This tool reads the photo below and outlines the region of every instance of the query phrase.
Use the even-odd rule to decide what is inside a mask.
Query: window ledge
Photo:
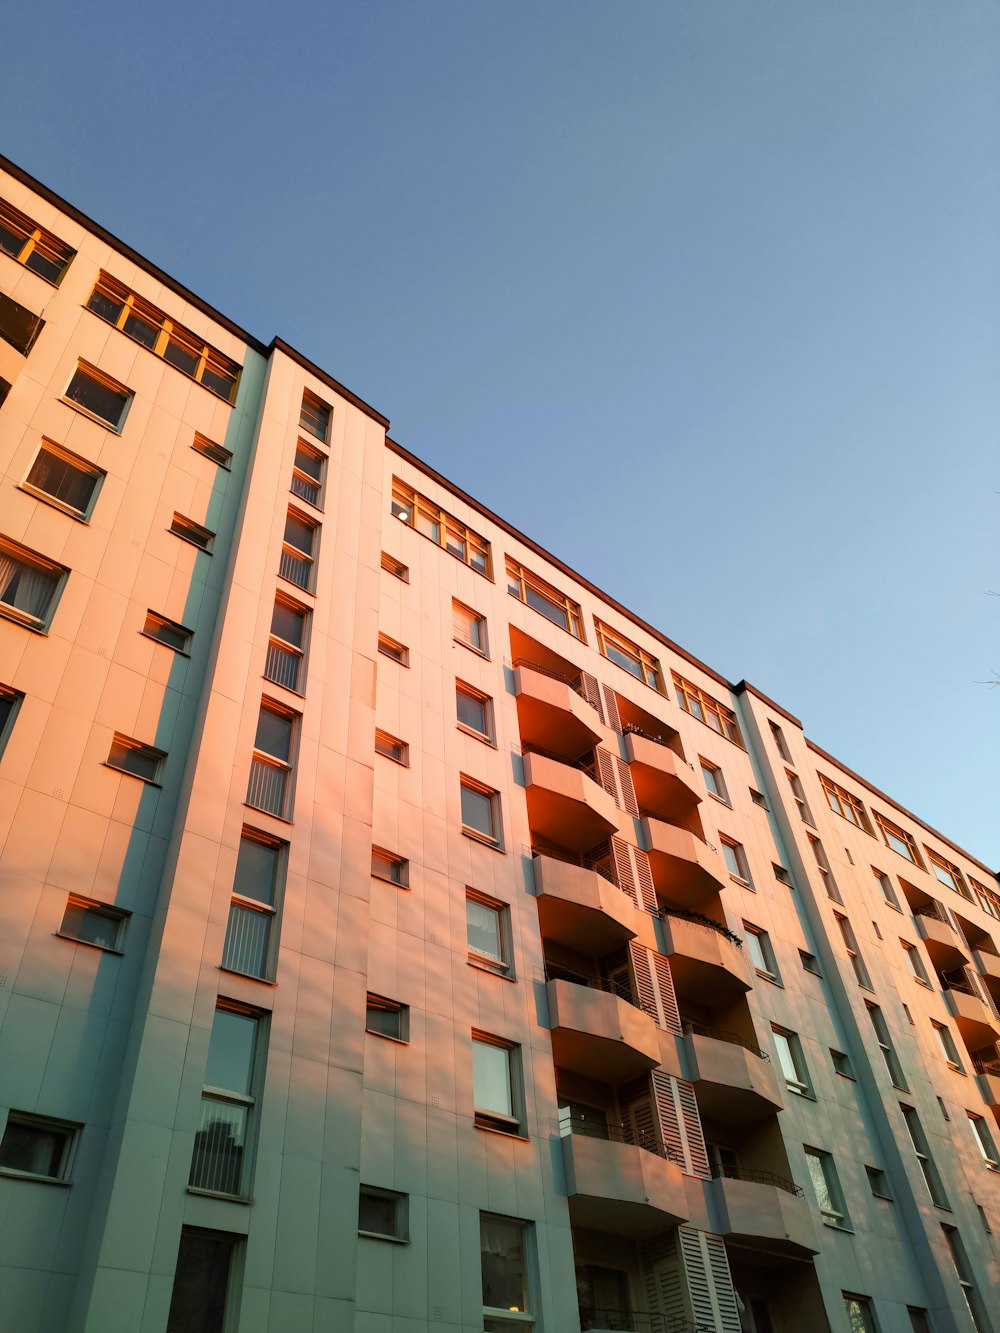
[[[823,1217],[823,1225],[831,1229],[837,1230],[845,1234],[854,1234],[854,1229],[846,1225],[842,1222],[839,1222]]]
[[[888,902],[888,900],[884,900],[884,905],[888,907],[902,915],[904,914],[902,908],[896,904]]]
[[[269,686],[273,686],[277,688],[281,691],[298,699],[303,700],[307,697],[304,692],[292,688],[268,677],[263,672],[260,678],[266,682]]]
[[[453,636],[453,643],[457,644],[465,648],[486,661],[490,660],[489,654],[480,649],[467,641],[456,636]]]
[[[186,1193],[202,1197],[206,1197],[243,1206],[250,1206],[254,1202],[251,1197],[238,1196],[223,1192],[187,1185]]]
[[[47,1185],[69,1188],[73,1184],[70,1180],[57,1177],[46,1176],[28,1172],[23,1172],[12,1168],[0,1166],[0,1176]]]
[[[191,654],[185,650],[176,648],[155,636],[142,631],[138,631],[142,637],[146,637],[148,640],[168,649],[178,656],[188,659],[190,659]]]
[[[710,797],[712,799],[728,809],[733,809],[732,805],[729,800],[706,788],[707,793]]]
[[[409,1040],[392,1036],[388,1034],[375,1031],[365,1027],[365,1034],[369,1036],[373,1036],[381,1040],[386,1041],[399,1046],[406,1046],[410,1045]]]
[[[480,844],[491,850],[502,853],[505,851],[503,844],[498,839],[487,836],[478,831],[463,825],[462,830],[462,835]]]
[[[497,745],[495,739],[468,726],[458,721],[456,725],[457,730],[485,744],[491,748],[496,749]]]
[[[359,1238],[372,1239],[399,1245],[407,1245],[411,1244],[410,1238],[390,1235],[382,1233],[377,1233],[363,1230],[359,1230],[358,1233]]]
[[[407,884],[403,884],[387,876],[379,874],[376,872],[372,871],[370,876],[374,879],[386,883],[395,888],[404,891],[409,891],[411,887]]]
[[[144,785],[158,789],[162,789],[162,783],[150,778],[146,778],[113,764],[108,761],[102,761],[102,765],[110,770],[132,778],[143,783]]]
[[[523,1133],[519,1126],[515,1128],[505,1129],[497,1125],[489,1125],[476,1120],[475,1124],[475,1128],[485,1133],[496,1135],[509,1139],[513,1139],[522,1142],[528,1143],[530,1140],[527,1135]]]
[[[218,970],[228,975],[234,976],[272,988],[276,988],[278,983],[273,979],[261,977],[228,967],[224,965],[220,965]]]
[[[783,985],[777,975],[760,969],[755,969],[756,975],[771,984],[783,989]]]
[[[111,433],[121,436],[124,422],[120,423],[116,426],[111,424],[104,418],[91,411],[80,404],[66,397],[61,397],[59,401]]]
[[[0,601],[0,616],[24,627],[33,632],[43,635],[47,635],[49,629],[39,619],[22,612],[6,603]]]
[[[89,948],[94,949],[100,952],[110,954],[117,956],[124,956],[124,951],[117,947],[102,945],[93,941],[88,941],[59,930],[53,932],[53,936]]]
[[[731,881],[745,888],[755,891],[751,882],[746,878],[730,872],[729,877]]]
[[[47,493],[26,483],[22,483],[16,488],[24,493],[61,512],[84,525],[89,525],[90,517],[88,513],[84,513],[68,505]]]
[[[502,968],[491,964],[489,960],[478,957],[470,953],[467,960],[469,966],[508,982],[514,982],[518,979],[506,968]]]
[[[198,551],[209,556],[213,553],[210,547],[203,546],[191,538],[184,535],[169,527],[164,530],[192,547]]]

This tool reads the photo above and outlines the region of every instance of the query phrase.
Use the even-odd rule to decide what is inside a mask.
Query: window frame
[[[865,1005],[874,1034],[893,1087],[905,1093],[909,1092],[904,1073],[891,1038],[891,1034],[883,1012],[877,1004],[865,1000]]]
[[[913,980],[927,988],[931,988],[931,983],[918,947],[909,941],[900,938],[899,942],[904,952],[908,965],[909,972]]]
[[[381,553],[380,568],[406,585],[410,582],[409,567],[404,563],[383,550]]]
[[[385,633],[379,632],[378,636],[377,649],[380,654],[404,668],[409,668],[409,648]]]
[[[878,884],[882,900],[889,906],[901,914],[903,910],[900,904],[890,875],[872,866],[872,872],[875,879]]]
[[[886,1173],[883,1169],[865,1164],[865,1170],[872,1196],[892,1203],[893,1198]]]
[[[25,698],[25,693],[0,682],[0,703],[5,703],[9,701],[9,708],[5,716],[0,723],[0,757],[1,759],[14,727],[19,712]]]
[[[301,722],[301,714],[269,696],[263,696],[260,704],[250,767],[247,794],[244,804],[248,807],[288,823],[292,822],[291,815],[294,802],[294,779]],[[289,756],[286,760],[259,747],[256,740],[260,725],[260,714],[266,712],[286,718],[290,721]],[[281,811],[275,811],[251,801],[251,796],[257,765],[260,771],[267,768],[283,772]]]
[[[299,509],[294,505],[288,505],[282,532],[282,542],[278,573],[280,577],[301,591],[314,596],[319,543],[323,525],[314,517]],[[309,550],[295,546],[288,538],[288,527],[290,522],[296,523],[311,532]]]
[[[375,878],[401,889],[409,889],[409,861],[405,858],[384,848],[373,844],[372,849],[371,875]],[[375,862],[377,857],[381,857],[392,866],[399,867],[399,876],[393,876],[392,873],[385,874],[376,869]]]
[[[104,766],[114,771],[137,779],[151,786],[162,787],[161,779],[164,765],[169,754],[153,746],[116,731],[113,735],[111,747],[107,758],[104,762]],[[125,752],[138,754],[154,763],[153,776],[149,776],[126,767],[120,762],[116,762],[112,757],[115,753],[116,747]]]
[[[266,1011],[219,996],[216,1002],[206,1055],[205,1079],[202,1084],[201,1101],[202,1115],[195,1137],[187,1187],[188,1192],[246,1201],[251,1200],[259,1122],[259,1107],[266,1064],[266,1025],[269,1017]],[[198,1134],[205,1133],[206,1103],[242,1108],[245,1112],[244,1137],[237,1169],[239,1189],[231,1191],[193,1182],[199,1150]],[[231,1089],[208,1083],[208,1065],[216,1019],[220,1011],[253,1020],[255,1024],[247,1078],[248,1091]]]
[[[89,524],[107,472],[70,450],[43,436],[26,473],[18,487],[38,500],[56,509],[79,522]],[[61,499],[55,494],[31,481],[31,475],[44,453],[49,455],[79,475],[92,478],[93,486],[85,508],[81,509]]]
[[[158,644],[167,647],[172,651],[184,657],[190,657],[190,646],[194,636],[194,631],[151,609],[147,609],[146,617],[140,634]],[[178,631],[185,641],[185,647],[180,647],[152,632],[150,621],[158,623],[162,627]]]
[[[293,462],[292,477],[289,489],[296,499],[309,504],[320,512],[323,512],[328,455],[304,439],[298,438]],[[299,462],[299,451],[318,462],[318,479],[312,476]]]
[[[492,549],[489,541],[395,475],[392,479],[390,511],[393,516],[474,571],[492,581]]]
[[[871,823],[866,809],[861,800],[823,773],[816,772],[830,810],[862,831],[872,835]]]
[[[834,917],[837,922],[846,952],[859,987],[870,992],[874,992],[871,977],[859,947],[849,919],[841,913],[833,912]]]
[[[472,1065],[473,1119],[476,1128],[517,1138],[526,1138],[525,1092],[521,1064],[521,1048],[519,1044],[474,1028],[471,1035],[472,1047]],[[475,1071],[475,1049],[476,1045],[504,1051],[506,1055],[506,1079],[508,1100],[511,1107],[511,1115],[499,1109],[478,1106]]]
[[[195,547],[199,551],[208,555],[212,555],[214,542],[217,534],[213,532],[189,517],[174,510],[173,518],[167,530],[181,540]]]
[[[511,556],[507,556],[505,562],[506,581],[508,594],[581,642],[586,643],[581,606],[558,589],[530,571]],[[529,592],[551,607],[557,615],[550,615],[529,600]],[[557,619],[560,614],[565,620]]]
[[[871,1298],[851,1292],[842,1291],[846,1311],[851,1333],[879,1333],[879,1328],[875,1316]],[[851,1304],[857,1305],[859,1314],[863,1322],[860,1328],[856,1324],[851,1311]]]
[[[83,1125],[62,1119],[19,1110],[12,1107],[7,1113],[0,1139],[0,1176],[55,1185],[68,1186],[72,1183],[71,1174]],[[12,1125],[35,1129],[40,1132],[60,1137],[62,1141],[57,1172],[53,1174],[25,1170],[4,1163],[2,1153],[7,1131]]]
[[[721,767],[699,755],[698,760],[706,790],[710,796],[731,808],[731,802],[729,798],[723,771]]]
[[[409,744],[381,728],[376,728],[375,732],[374,753],[388,759],[402,767],[409,767]]]
[[[915,839],[904,829],[877,811],[873,810],[873,817],[883,841],[888,848],[920,868],[925,868],[919,854]],[[901,851],[901,847],[910,849]]]
[[[457,599],[452,598],[452,617],[453,641],[468,649],[485,660],[490,660],[488,641],[488,629],[486,617]],[[470,624],[474,625],[480,630],[484,645],[474,643],[470,638],[456,632],[458,627],[457,622],[459,612],[464,613],[468,616]]]
[[[771,1022],[771,1030],[777,1057],[777,1065],[788,1089],[800,1096],[810,1098],[814,1096],[800,1039],[796,1032]],[[786,1052],[791,1071],[790,1075],[783,1056]]]
[[[465,774],[460,774],[460,792],[467,790],[476,795],[487,798],[489,802],[491,833],[488,834],[465,822],[464,811],[461,811],[461,826],[463,835],[496,851],[504,851],[504,836],[501,799],[499,791]]]
[[[361,1183],[359,1187],[358,1231],[359,1237],[392,1242],[398,1244],[406,1244],[410,1243],[409,1224],[409,1196],[401,1192]],[[362,1202],[365,1198],[390,1201],[394,1204],[393,1213],[393,1230],[389,1232],[362,1227]]]
[[[750,872],[749,864],[744,846],[731,837],[720,833],[719,838],[721,852],[729,874],[730,879],[747,888],[753,889],[753,882]],[[729,849],[738,870],[733,870],[725,849]]]
[[[368,991],[366,995],[366,1008],[365,1029],[366,1033],[400,1045],[408,1045],[410,1040],[410,1005]],[[396,1015],[398,1021],[395,1032],[390,1032],[369,1026],[371,1015],[376,1013]]]
[[[230,471],[233,458],[233,452],[205,436],[200,432],[195,432],[194,438],[190,447],[195,452],[204,457],[226,471]]]
[[[54,933],[57,937],[111,954],[120,955],[124,953],[122,945],[123,938],[132,914],[130,911],[72,892],[68,896],[60,926]],[[73,933],[66,928],[66,917],[72,908],[98,916],[115,923],[114,943],[106,944]]]
[[[229,910],[220,966],[223,971],[265,983],[274,983],[280,940],[280,921],[286,878],[289,843],[245,824],[241,830],[240,840],[234,872]],[[240,889],[240,857],[244,843],[253,843],[266,847],[274,853],[272,900],[269,904],[264,898],[256,898]],[[253,971],[247,966],[237,966],[239,960],[230,955],[231,945],[234,949],[238,928],[233,924],[239,921],[241,914],[257,914],[265,923],[263,956],[259,971]]]
[[[469,886],[466,886],[466,936],[469,965],[495,974],[510,980],[515,980],[512,939],[510,905]],[[494,913],[496,917],[499,954],[495,955],[490,951],[477,948],[469,940],[469,903],[473,903]]]
[[[329,441],[330,427],[333,415],[333,406],[309,389],[304,388],[299,417],[299,427],[326,445]],[[322,433],[315,426],[322,421]]]
[[[743,925],[749,953],[757,975],[777,985],[781,985],[781,978],[768,931],[744,920]],[[750,937],[755,937],[760,954],[765,966],[761,967],[757,962],[753,947],[750,943]]]
[[[186,1299],[186,1307],[177,1312],[184,1318],[194,1304],[202,1309],[206,1298],[205,1286],[210,1287],[215,1274],[205,1268],[203,1251],[187,1260],[189,1271],[181,1267],[188,1253],[186,1247],[201,1242],[228,1251],[222,1283],[223,1295],[221,1318],[211,1333],[234,1329],[239,1317],[239,1297],[245,1253],[246,1236],[218,1230],[186,1225],[182,1227],[175,1261],[167,1326],[172,1327],[175,1313],[175,1299],[180,1292]],[[196,1277],[208,1275],[208,1282],[191,1292],[190,1276],[192,1272]]]
[[[936,1207],[950,1209],[948,1198],[932,1155],[916,1109],[904,1103],[900,1103],[900,1108],[912,1147],[917,1159],[932,1201]]]
[[[659,659],[615,630],[595,616],[594,623],[598,647],[603,656],[658,693],[665,696],[666,692],[663,673]],[[609,648],[634,663],[635,669],[610,654]]]
[[[972,897],[959,867],[925,845],[924,849],[927,855],[929,869],[940,884],[970,901]]]
[[[740,748],[746,749],[734,710],[725,705],[672,669],[671,675],[676,701],[682,710]],[[714,723],[708,719],[714,717]]]
[[[456,727],[462,732],[495,748],[496,744],[494,709],[492,697],[466,682],[456,678]],[[470,724],[463,722],[458,715],[459,698],[462,695],[479,703],[483,706],[484,729],[481,731]]]
[[[537,1281],[534,1265],[533,1245],[531,1239],[534,1228],[531,1222],[482,1210],[480,1214],[480,1273],[483,1302],[482,1311],[483,1327],[495,1328],[498,1324],[504,1327],[506,1333],[514,1333],[518,1329],[528,1333],[534,1328],[537,1318],[535,1293]],[[509,1224],[519,1230],[521,1239],[520,1250],[521,1277],[521,1300],[526,1309],[486,1305],[486,1276],[483,1270],[482,1257],[485,1249],[483,1231],[483,1222],[492,1220]]]
[[[53,287],[58,287],[77,252],[60,239],[4,199],[0,199],[0,228],[15,236],[20,233],[24,241],[16,254],[0,242],[0,252],[22,266]],[[56,277],[50,277],[31,264],[30,259],[38,253],[51,264],[61,263],[61,267]]]
[[[37,615],[0,599],[0,616],[19,624],[32,631],[47,634],[70,572],[68,568],[6,537],[0,537],[0,562],[5,557],[24,569],[40,574],[52,582],[52,589],[42,613]],[[5,591],[13,577],[21,571],[13,569],[4,587]]]
[[[808,1173],[824,1224],[843,1230],[852,1230],[839,1178],[833,1156],[828,1151],[804,1145]],[[814,1162],[823,1181],[827,1202],[825,1207],[817,1185],[817,1175],[812,1166]]]
[[[311,630],[312,608],[296,600],[279,588],[275,592],[263,674],[264,679],[302,697],[304,690]],[[274,620],[279,607],[300,618],[302,632],[300,645],[286,638],[274,629]],[[294,663],[293,682],[280,678],[282,667]]]
[[[933,1019],[929,1020],[936,1037],[939,1052],[947,1064],[956,1071],[961,1073],[965,1072],[961,1062],[958,1050],[949,1028],[945,1024]]]
[[[965,1110],[975,1142],[986,1166],[992,1171],[1000,1171],[1000,1158],[996,1145],[990,1132],[986,1118],[979,1113]]]

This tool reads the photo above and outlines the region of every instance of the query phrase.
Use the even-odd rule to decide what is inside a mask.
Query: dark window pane
[[[307,554],[312,553],[315,528],[311,525],[302,522],[289,513],[286,521],[284,539],[286,543],[297,550]]]
[[[67,265],[67,260],[60,257],[52,256],[36,246],[24,261],[26,267],[53,283],[57,282]]]
[[[19,352],[26,355],[30,350],[44,323],[41,318],[4,294],[0,294],[0,337],[10,344]]]
[[[71,936],[75,939],[112,949],[117,947],[122,918],[93,907],[71,904],[66,908],[60,929],[62,933]]]
[[[123,331],[138,342],[150,349],[154,347],[160,331],[159,326],[132,311],[127,317],[123,326]]]
[[[293,722],[290,717],[261,708],[254,747],[264,753],[287,762],[290,758]]]
[[[491,796],[463,785],[461,789],[461,805],[463,825],[480,833],[492,839],[495,835],[493,823],[493,800]]]
[[[115,323],[119,317],[123,308],[123,302],[95,288],[87,303],[89,309],[110,322]]]
[[[121,422],[130,394],[126,391],[113,388],[82,370],[77,370],[66,392],[66,397],[107,422],[112,428],[117,429]]]
[[[235,1242],[231,1237],[186,1229],[182,1233],[166,1333],[223,1333],[230,1271]]]
[[[282,640],[301,649],[303,641],[305,613],[278,601],[275,605],[272,617],[271,633]]]
[[[19,256],[26,243],[26,239],[23,233],[15,230],[0,218],[0,250],[16,258]]]
[[[397,1232],[396,1214],[397,1210],[396,1198],[366,1193],[363,1189],[359,1201],[359,1230],[385,1236],[395,1236]]]
[[[218,1007],[213,1022],[205,1079],[206,1086],[246,1095],[250,1093],[253,1070],[255,1045],[258,1023],[253,1015]]]
[[[278,867],[279,848],[244,836],[240,843],[235,875],[234,892],[262,903],[274,906]]]
[[[163,354],[165,360],[189,375],[194,376],[200,360],[200,352],[174,337],[170,337]]]
[[[58,1177],[67,1139],[65,1132],[38,1125],[23,1124],[16,1121],[8,1121],[0,1146],[0,1166],[10,1169],[48,1177]]]
[[[84,469],[43,447],[38,454],[26,479],[28,484],[60,501],[81,514],[86,514],[99,479],[95,472]]]

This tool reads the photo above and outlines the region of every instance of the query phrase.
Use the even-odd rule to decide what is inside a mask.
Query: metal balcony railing
[[[733,1032],[718,1029],[704,1024],[682,1019],[682,1030],[685,1035],[705,1036],[726,1043],[740,1046],[764,1061],[769,1061],[769,1054],[764,1051],[753,1041]]]
[[[638,1130],[629,1124],[613,1124],[571,1116],[566,1116],[559,1119],[559,1131],[562,1136],[573,1135],[623,1144],[639,1148],[668,1161],[682,1162],[654,1131]]]
[[[931,899],[930,901],[923,903],[912,909],[913,915],[937,920],[947,925],[951,925],[946,916],[943,907]]]
[[[514,670],[522,666],[547,677],[558,681],[567,685],[582,698],[587,701],[581,674],[565,674],[522,657],[517,657],[513,662]]]
[[[989,1076],[1000,1077],[1000,1059],[996,1058],[990,1059],[982,1059],[974,1057],[972,1062],[975,1072]]]
[[[630,980],[620,976],[609,978],[596,973],[585,973],[557,964],[546,962],[544,972],[546,982],[562,980],[615,995],[655,1019],[657,1015],[654,1007],[645,1005],[639,997],[636,989]]]
[[[743,942],[741,938],[726,927],[703,914],[679,908],[663,908],[660,914],[662,919],[676,918],[713,931],[725,938],[737,948],[742,950]]]
[[[590,1330],[613,1333],[714,1333],[714,1326],[688,1321],[682,1317],[653,1313],[631,1312],[587,1306],[580,1306],[581,1329],[586,1333]]]
[[[269,643],[266,657],[264,673],[265,678],[294,691],[299,690],[299,675],[303,656],[300,651],[272,640]]]
[[[712,1177],[738,1180],[765,1185],[780,1189],[797,1197],[804,1197],[803,1189],[792,1181],[782,1177],[773,1172],[716,1163],[712,1165]]]
[[[626,735],[633,734],[671,750],[678,762],[686,765],[694,773],[694,765],[685,759],[674,750],[666,738],[649,732],[631,723],[622,723],[622,734]]]

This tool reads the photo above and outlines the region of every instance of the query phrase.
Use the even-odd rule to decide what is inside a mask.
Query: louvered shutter
[[[604,694],[606,703],[607,719],[608,725],[616,732],[621,733],[622,729],[615,691],[605,684],[604,689]]]
[[[613,799],[616,805],[620,805],[613,758],[603,747],[596,747],[594,752],[596,760],[596,768],[600,784]]]
[[[637,892],[628,845],[621,838],[611,837],[610,842],[619,888],[628,895],[637,906],[641,905]]]
[[[612,756],[617,775],[619,792],[618,806],[634,817],[638,817],[639,809],[636,799],[629,765],[618,756]]]
[[[661,1019],[660,1025],[666,1030],[677,1034],[681,1032],[680,1016],[668,958],[657,952],[651,954],[653,965],[653,978],[655,987],[658,993],[658,1002]]]
[[[646,947],[632,940],[628,947],[631,956],[632,970],[638,995],[639,1005],[645,1013],[654,1018],[658,1026],[663,1026],[660,1016],[660,1012],[649,957],[649,952]]]
[[[648,1306],[651,1313],[663,1316],[668,1327],[675,1321],[687,1320],[689,1313],[685,1295],[680,1255],[677,1248],[676,1231],[670,1231],[663,1235],[640,1241],[640,1252]]]
[[[724,1243],[722,1239],[683,1226],[678,1228],[677,1238],[693,1320],[697,1326],[716,1330],[720,1333],[740,1333],[741,1325]]]
[[[589,673],[580,671],[580,689],[582,696],[595,709],[603,724],[604,718],[599,685],[597,679]]]
[[[657,900],[647,853],[636,847],[632,847],[631,853],[635,869],[634,881],[638,888],[642,906],[649,912],[654,912],[658,910]]]
[[[699,1114],[692,1084],[672,1077],[657,1068],[651,1074],[657,1111],[664,1143],[685,1172],[706,1179],[710,1178],[708,1158]]]

